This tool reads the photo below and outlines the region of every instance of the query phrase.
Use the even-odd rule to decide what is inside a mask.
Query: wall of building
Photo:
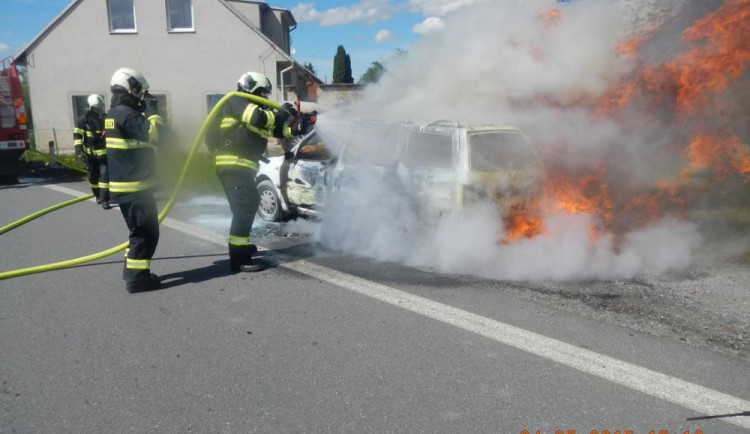
[[[273,80],[276,75],[276,62],[286,59],[218,1],[193,1],[195,32],[181,33],[168,33],[165,1],[135,0],[137,34],[110,34],[106,0],[84,0],[72,9],[28,54],[28,74],[37,146],[43,146],[55,137],[62,152],[72,150],[72,129],[75,123],[72,104],[72,95],[103,94],[108,108],[110,102],[109,79],[119,67],[131,67],[141,72],[149,81],[152,93],[166,95],[168,106],[165,115],[185,148],[190,146],[207,113],[207,95],[235,91],[237,78],[248,69],[263,72]],[[278,91],[271,96],[277,99]]]

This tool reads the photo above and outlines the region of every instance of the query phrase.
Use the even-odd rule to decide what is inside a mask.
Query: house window
[[[168,30],[172,32],[189,31],[194,31],[193,20],[193,15],[192,0],[166,0],[168,26]]]
[[[134,0],[107,0],[108,8],[110,28],[110,32],[117,33],[132,33],[136,32],[135,11]]]
[[[152,97],[156,98],[158,110],[165,123],[169,124],[169,112],[167,104],[167,96],[164,94],[151,94]]]
[[[88,104],[87,99],[90,94],[85,95],[72,95],[72,103],[74,122],[77,123],[78,119],[84,115],[88,109]]]

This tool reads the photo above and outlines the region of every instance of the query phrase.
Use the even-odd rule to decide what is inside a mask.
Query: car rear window
[[[450,135],[418,132],[408,133],[407,144],[402,160],[404,164],[408,167],[447,168],[452,168],[453,164],[452,154],[453,154],[452,140]]]
[[[514,132],[497,131],[493,132],[471,133],[468,137],[470,151],[471,169],[477,171],[490,171],[525,168],[537,166],[538,162],[532,146],[521,133]]]

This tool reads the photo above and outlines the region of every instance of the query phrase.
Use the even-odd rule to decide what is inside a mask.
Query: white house
[[[72,150],[72,129],[78,116],[86,110],[86,96],[95,93],[103,95],[108,107],[111,96],[108,81],[119,67],[129,67],[140,71],[150,83],[151,93],[158,97],[162,113],[175,132],[182,146],[189,146],[213,103],[222,95],[235,90],[237,79],[245,71],[256,71],[266,74],[275,86],[271,99],[278,101],[299,98],[304,101],[316,99],[317,84],[323,83],[315,75],[295,62],[290,55],[290,33],[297,25],[290,10],[271,7],[265,2],[241,0],[73,0],[49,25],[16,56],[16,63],[27,67],[36,145],[41,148],[53,139],[63,152]]]

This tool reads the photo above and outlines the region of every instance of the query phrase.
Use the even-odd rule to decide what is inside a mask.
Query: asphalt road
[[[518,284],[439,274],[317,250],[305,237],[264,235],[265,257],[274,266],[262,273],[229,275],[223,231],[190,221],[190,205],[179,206],[164,224],[152,269],[164,279],[165,289],[130,296],[123,287],[121,253],[74,268],[0,280],[0,433],[215,433],[286,432],[511,433],[599,432],[740,433],[750,431],[750,416],[687,422],[688,417],[750,410],[750,361],[746,358],[568,310],[545,300],[519,296]],[[117,208],[105,211],[89,200],[37,219],[0,236],[0,272],[55,262],[104,250],[126,240],[126,228]],[[31,184],[0,187],[0,227],[86,190],[83,183]],[[217,222],[228,217],[217,210]]]

